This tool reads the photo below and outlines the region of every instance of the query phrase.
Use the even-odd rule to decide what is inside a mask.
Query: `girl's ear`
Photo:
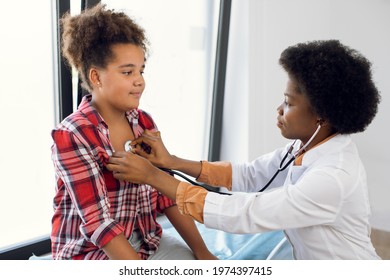
[[[100,87],[101,85],[99,74],[98,70],[95,68],[91,68],[89,72],[88,78],[93,86],[95,86]]]

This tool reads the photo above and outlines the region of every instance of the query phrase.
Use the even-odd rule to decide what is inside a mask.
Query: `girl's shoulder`
[[[153,129],[157,129],[157,126],[152,117],[149,113],[143,110],[139,109],[137,109],[138,115],[138,121],[141,126],[145,129],[151,130]]]
[[[71,132],[79,131],[80,129],[90,127],[90,128],[95,127],[96,127],[86,116],[77,111],[68,116],[58,124],[55,130],[67,130]]]

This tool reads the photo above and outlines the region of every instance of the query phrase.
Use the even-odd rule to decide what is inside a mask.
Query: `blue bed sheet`
[[[290,244],[286,239],[284,233],[281,231],[277,231],[255,234],[234,234],[228,233],[218,230],[207,228],[203,224],[197,223],[198,229],[210,251],[217,257],[222,260],[260,260],[271,259],[288,260],[292,259],[292,249]],[[159,217],[159,221],[164,229],[164,233],[170,235],[174,236],[182,240],[179,234],[165,217]]]

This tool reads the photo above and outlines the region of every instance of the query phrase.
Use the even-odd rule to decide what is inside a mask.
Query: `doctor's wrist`
[[[174,155],[171,155],[170,159],[167,164],[168,165],[167,168],[174,170],[180,170],[180,160],[182,160],[178,157]]]

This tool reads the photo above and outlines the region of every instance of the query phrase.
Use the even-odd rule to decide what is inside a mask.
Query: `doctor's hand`
[[[112,171],[114,178],[138,184],[147,184],[152,186],[173,200],[175,200],[178,186],[180,181],[163,171],[162,171],[153,165],[146,159],[134,153],[130,152],[119,151],[114,153],[106,166],[108,170]]]
[[[139,184],[152,184],[153,178],[155,173],[159,171],[158,169],[151,164],[148,160],[130,152],[119,151],[114,153],[106,166],[108,170],[112,171],[115,179],[122,180]]]
[[[132,148],[132,152],[133,152],[147,159],[156,166],[159,167],[174,169],[174,165],[175,157],[170,154],[166,148],[163,142],[159,131],[155,131],[145,130],[143,134],[138,138],[132,141],[131,144]],[[146,152],[141,146],[142,142],[148,145],[152,148],[151,149],[150,153]]]

